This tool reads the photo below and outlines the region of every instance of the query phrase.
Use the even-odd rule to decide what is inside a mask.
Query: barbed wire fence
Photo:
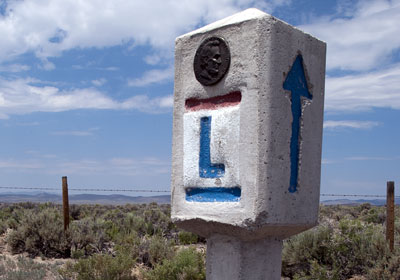
[[[170,190],[162,190],[146,189],[126,188],[127,189],[115,188],[115,189],[110,187],[108,188],[85,188],[81,187],[83,188],[68,188],[69,191],[76,191],[80,192],[84,191],[97,192],[133,192],[164,193],[170,193]],[[55,191],[60,192],[62,188],[46,187],[6,187],[0,186],[0,189],[19,190],[42,190]]]
[[[137,193],[171,193],[170,189],[166,190],[158,189],[131,188],[117,188],[107,187],[97,188],[80,187],[76,188],[68,188],[69,191],[80,192],[114,192]],[[323,193],[319,195],[322,197],[336,197],[373,198],[386,198],[386,195],[380,194],[339,194],[327,193]],[[0,186],[0,189],[15,190],[39,190],[46,191],[61,192],[61,188],[51,187],[18,187],[4,186]],[[395,198],[400,198],[400,196],[395,196]]]
[[[68,191],[77,192],[103,192],[116,193],[120,192],[131,193],[171,193],[170,189],[147,189],[142,187],[140,188],[136,187],[124,188],[100,187],[92,188],[78,187],[68,188],[67,177],[63,177],[62,188],[48,187],[41,186],[39,187],[22,187],[0,186],[0,190],[22,190],[41,191],[62,192],[64,224],[64,231],[69,227],[69,198]],[[386,239],[389,244],[390,250],[393,251],[394,245],[394,227],[395,215],[394,211],[395,205],[395,198],[400,198],[400,196],[394,196],[394,181],[387,181],[387,195],[379,194],[344,194],[324,193],[320,194],[320,197],[334,197],[336,198],[340,197],[363,198],[386,198],[386,235]]]
[[[67,181],[67,177],[63,177],[63,181],[62,188],[39,186],[41,187],[22,187],[0,186],[0,190],[24,190],[41,191],[62,192],[62,196],[64,213],[64,231],[69,227],[69,208],[68,191],[77,192],[103,192],[116,193],[120,192],[131,193],[171,193],[170,189],[160,189],[132,188],[134,187],[126,188],[120,188],[104,187],[88,188],[82,187],[68,188]],[[321,193],[320,197],[333,197],[337,198],[340,197],[363,198],[386,198],[387,217],[386,226],[386,239],[390,246],[390,250],[393,251],[394,245],[394,222],[395,218],[394,214],[395,202],[395,198],[400,198],[400,196],[394,196],[394,181],[387,181],[387,195],[379,194],[343,194],[325,193]]]

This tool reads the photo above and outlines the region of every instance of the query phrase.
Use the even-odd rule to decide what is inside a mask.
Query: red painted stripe
[[[185,102],[185,106],[186,110],[191,111],[195,111],[207,109],[208,110],[212,110],[217,109],[223,107],[234,106],[240,103],[241,101],[241,92],[237,91],[224,95],[210,98],[203,99],[191,98],[186,100]]]

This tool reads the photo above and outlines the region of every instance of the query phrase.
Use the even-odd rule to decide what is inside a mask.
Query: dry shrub
[[[27,252],[32,256],[36,256],[40,255],[48,257],[70,257],[70,240],[67,234],[64,233],[63,221],[59,211],[53,208],[46,208],[39,212],[34,209],[25,209],[23,217],[16,227],[7,237],[6,241],[11,249],[12,253],[18,253]]]

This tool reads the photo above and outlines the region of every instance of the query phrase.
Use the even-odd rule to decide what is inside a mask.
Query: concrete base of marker
[[[281,279],[281,264],[282,240],[274,238],[265,239],[253,241],[243,241],[239,239],[227,236],[219,235],[214,235],[207,239],[207,280],[260,280],[264,279],[273,280],[277,280]]]

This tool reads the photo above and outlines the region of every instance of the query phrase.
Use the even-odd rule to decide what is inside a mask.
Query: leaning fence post
[[[64,224],[64,231],[66,231],[69,226],[69,206],[68,193],[68,189],[67,178],[68,177],[64,176],[62,178],[62,187],[63,205]]]
[[[393,251],[394,247],[394,222],[395,218],[394,213],[395,204],[394,201],[394,182],[392,181],[388,181],[387,184],[387,201],[386,208],[387,212],[386,223],[386,239],[389,243],[390,250]]]

